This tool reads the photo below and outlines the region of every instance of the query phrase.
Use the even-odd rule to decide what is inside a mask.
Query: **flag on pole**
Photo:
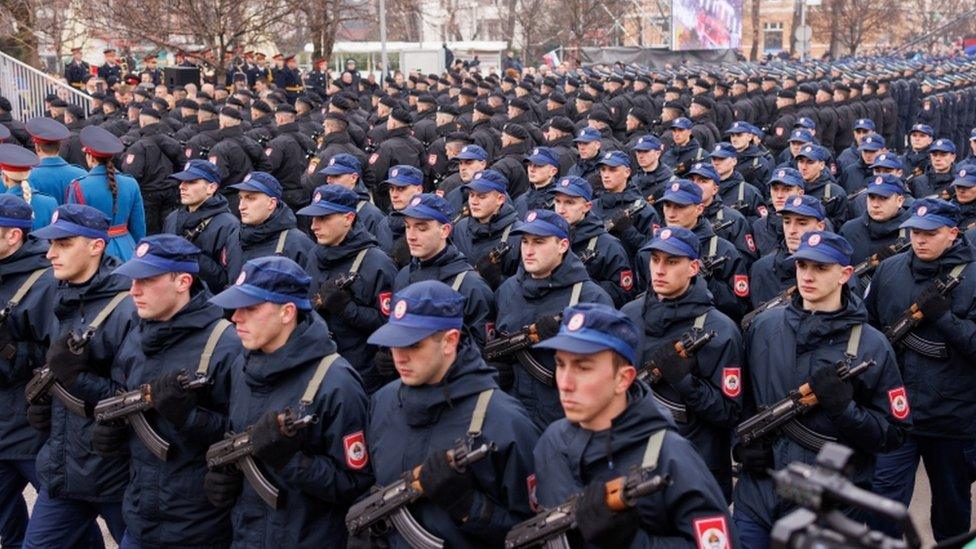
[[[560,64],[560,61],[558,55],[558,48],[543,55],[543,60],[550,68],[554,68]]]

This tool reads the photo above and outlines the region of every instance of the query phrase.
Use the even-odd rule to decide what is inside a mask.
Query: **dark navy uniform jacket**
[[[930,165],[923,174],[909,178],[906,182],[908,187],[915,198],[923,198],[933,196],[945,191],[955,178],[956,167],[954,164],[946,173],[935,173]]]
[[[753,186],[756,190],[760,192],[760,198],[768,192],[767,183],[773,168],[773,161],[768,155],[769,151],[758,147],[754,145],[750,145],[742,151],[737,151],[737,163],[735,168],[735,172],[741,175],[744,181]]]
[[[556,177],[549,181],[549,183],[541,187],[530,185],[528,191],[514,199],[514,206],[520,219],[524,217],[528,211],[535,209],[553,209]]]
[[[806,183],[804,194],[812,196],[823,202],[828,218],[835,227],[840,227],[848,218],[848,207],[847,194],[840,185],[835,182],[828,169],[825,169],[817,180],[811,183]],[[825,198],[829,188],[829,197]]]
[[[398,380],[387,385],[372,396],[370,421],[367,436],[372,452],[373,466],[378,484],[387,485],[396,481],[407,471],[422,463],[431,453],[450,450],[460,438],[465,440],[476,401],[483,391],[494,389],[486,411],[482,432],[472,443],[477,446],[491,442],[498,448],[488,456],[470,466],[474,479],[475,496],[466,522],[459,526],[441,508],[422,498],[407,508],[421,525],[435,535],[444,539],[447,547],[500,547],[508,531],[517,523],[530,517],[530,493],[535,481],[532,451],[540,434],[517,401],[499,389],[494,380],[494,371],[481,360],[479,348],[463,337],[459,346],[457,358],[441,383],[416,387],[405,386]],[[389,539],[391,547],[406,548],[408,544],[392,529]]]
[[[208,446],[221,440],[228,429],[227,417],[232,377],[239,376],[243,362],[243,348],[232,325],[221,335],[208,366],[207,377],[214,383],[207,388],[195,391],[199,402],[182,425],[175,425],[152,410],[145,412],[146,419],[161,437],[171,444],[169,459],[165,462],[154,456],[137,436],[131,434],[128,447],[131,456],[130,475],[123,503],[123,513],[128,535],[143,546],[174,546],[200,548],[229,545],[231,539],[229,510],[214,508],[201,489],[206,471],[205,456]],[[224,312],[220,307],[207,303],[211,293],[196,285],[190,301],[172,319],[162,322],[141,320],[129,334],[115,358],[113,373],[126,389],[133,390],[162,376],[183,370],[193,379],[206,343]]]
[[[908,208],[903,207],[893,218],[883,222],[878,222],[872,219],[866,212],[856,218],[850,220],[843,225],[838,233],[846,239],[852,246],[854,250],[851,259],[852,264],[859,263],[883,248],[892,244],[900,237],[908,239],[908,229],[900,229],[899,225],[911,215]]]
[[[732,208],[745,217],[747,222],[751,223],[766,211],[762,193],[754,186],[745,180],[738,171],[733,171],[730,177],[720,182],[718,195],[726,206]]]
[[[934,280],[945,277],[957,264],[967,263],[961,283],[948,295],[952,310],[938,319],[924,319],[912,332],[931,342],[945,344],[949,356],[944,359],[927,357],[901,344],[895,347],[913,413],[914,434],[951,438],[976,439],[976,375],[971,368],[976,358],[976,266],[976,253],[968,239],[961,234],[955,243],[939,258],[933,261],[921,261],[911,250],[892,257],[880,263],[864,300],[872,323],[880,329],[894,323],[900,316]]]
[[[453,288],[458,276],[465,273],[457,291],[466,297],[464,312],[464,324],[473,340],[479,347],[483,346],[492,330],[492,320],[495,316],[495,298],[490,288],[470,264],[464,254],[460,253],[454,245],[448,244],[443,251],[425,262],[413,257],[408,265],[400,269],[395,278],[393,290],[395,293],[413,283],[426,280],[437,280]]]
[[[809,380],[814,371],[824,368],[833,368],[845,355],[852,328],[861,324],[862,330],[854,364],[871,359],[877,363],[850,382],[854,389],[854,399],[840,415],[832,416],[816,406],[798,419],[803,425],[820,434],[838,438],[840,443],[855,450],[852,480],[862,488],[869,489],[873,474],[875,453],[891,451],[901,445],[911,421],[909,410],[899,419],[892,414],[897,406],[893,396],[905,391],[893,350],[882,333],[867,324],[868,316],[861,301],[845,289],[842,305],[838,311],[812,313],[802,309],[802,299],[797,293],[790,305],[765,312],[757,317],[745,337],[749,378],[745,386],[750,393],[749,401],[757,406],[770,406]],[[768,529],[779,518],[793,508],[777,496],[771,478],[742,473],[735,488],[733,497],[736,513],[741,512]],[[780,469],[795,461],[813,464],[817,454],[784,435],[779,435],[772,442],[774,469]]]
[[[591,280],[605,290],[617,307],[623,306],[632,296],[635,287],[635,278],[629,257],[619,239],[605,231],[602,219],[597,219],[591,212],[571,227],[571,246],[573,253],[580,257],[591,247],[595,254],[585,265]]]
[[[773,252],[767,254],[753,264],[750,271],[750,295],[751,305],[753,309],[772,298],[796,282],[795,273],[795,264],[792,260],[788,259],[791,254],[786,247],[785,241],[781,239]]]
[[[707,156],[707,152],[703,149],[697,139],[693,137],[684,146],[673,145],[669,146],[661,156],[661,161],[676,173],[676,175],[683,175],[694,163],[699,162]]]
[[[621,211],[641,201],[645,206],[630,216],[634,224],[622,232],[618,238],[625,247],[629,257],[634,257],[643,243],[651,238],[654,230],[660,223],[656,210],[648,205],[635,185],[629,182],[622,192],[616,193],[602,191],[596,192],[592,202],[591,215],[598,219],[606,221],[611,219]]]
[[[686,422],[676,422],[679,433],[694,444],[710,469],[725,469],[727,477],[731,478],[730,445],[730,430],[738,422],[742,407],[741,381],[744,377],[741,336],[737,324],[714,307],[706,282],[700,277],[695,277],[687,291],[677,298],[661,301],[653,291],[648,291],[643,299],[632,301],[621,310],[643,329],[640,350],[640,363],[645,363],[654,351],[665,345],[672,345],[681,338],[683,333],[691,331],[696,320],[702,314],[706,315],[703,331],[717,333],[707,344],[696,352],[698,369],[676,386],[662,380],[653,386],[654,393],[673,402],[686,406],[689,415]]]
[[[502,237],[506,235],[506,228],[510,228],[506,240],[510,249],[505,255],[500,266],[503,274],[507,276],[514,274],[519,263],[521,237],[517,235],[510,235],[511,229],[518,219],[518,213],[507,199],[500,209],[487,223],[483,223],[470,216],[461,219],[451,233],[452,241],[459,251],[475,265],[494,248],[502,244]]]
[[[279,201],[277,208],[263,223],[255,226],[241,224],[240,237],[237,244],[229,247],[227,272],[229,281],[236,279],[244,263],[251,259],[275,255],[281,233],[286,232],[285,242],[280,254],[291,259],[300,265],[305,265],[308,257],[314,245],[313,241],[297,227],[297,220],[291,209],[283,202]]]
[[[560,418],[543,433],[534,452],[538,481],[537,493],[540,506],[553,507],[582,492],[587,484],[594,481],[605,482],[629,473],[632,467],[640,466],[650,437],[662,429],[666,431],[654,473],[671,475],[671,485],[656,493],[639,499],[640,528],[630,548],[682,548],[708,546],[705,539],[700,540],[694,523],[712,519],[716,523],[724,524],[729,546],[737,546],[734,528],[722,493],[696,449],[690,442],[675,432],[673,422],[653,399],[650,389],[641,382],[635,382],[628,392],[628,405],[622,414],[614,418],[608,430],[593,432]]]
[[[306,270],[312,278],[312,292],[317,292],[324,282],[349,273],[356,258],[362,250],[366,250],[353,282],[347,288],[351,298],[344,310],[336,311],[321,309],[339,352],[361,375],[366,392],[370,394],[382,386],[384,379],[374,368],[372,360],[377,348],[366,343],[368,336],[386,322],[396,269],[391,259],[379,248],[375,239],[357,221],[343,241],[335,246],[316,245],[310,254]]]
[[[743,214],[727,205],[728,204],[722,196],[715,196],[712,203],[704,210],[703,215],[713,226],[722,226],[715,233],[720,237],[733,244],[740,254],[748,268],[759,256],[751,230],[751,224]]]
[[[646,172],[639,167],[635,168],[634,174],[631,179],[631,182],[646,199],[659,199],[663,194],[665,188],[665,184],[671,180],[673,176],[672,170],[662,162],[659,162],[658,167],[652,172]],[[664,212],[658,210],[659,216]]]
[[[64,498],[95,502],[120,502],[128,479],[128,456],[101,457],[93,453],[91,441],[92,418],[78,416],[66,409],[55,397],[52,402],[51,434],[37,455],[37,472],[41,487],[53,498]],[[65,389],[91,407],[101,400],[115,395],[122,386],[109,377],[112,362],[127,335],[135,325],[135,308],[130,296],[126,297],[95,332],[89,344],[91,370],[79,373],[73,385]],[[63,282],[59,284],[55,310],[59,323],[58,338],[71,331],[83,332],[88,325],[117,294],[128,291],[131,284],[129,278],[111,274],[120,262],[110,256],[104,256],[97,272],[89,282],[78,285]]]
[[[499,311],[495,327],[499,334],[516,332],[533,323],[541,316],[560,314],[569,305],[573,287],[577,283],[582,283],[579,302],[602,303],[613,307],[612,300],[599,285],[591,281],[585,267],[574,253],[567,252],[561,264],[547,278],[537,279],[524,272],[524,267],[520,265],[516,274],[504,281],[495,293]],[[512,394],[522,402],[534,422],[542,428],[564,416],[556,388],[544,384],[532,377],[522,365],[515,365]],[[531,356],[549,370],[555,371],[554,351],[541,349],[529,349]],[[519,360],[513,355],[505,357],[511,365]]]
[[[755,244],[761,257],[773,252],[784,237],[781,216],[770,207],[768,215],[757,219],[752,224],[752,232]]]
[[[8,257],[0,260],[0,302],[7,304],[32,273],[39,269],[48,269],[36,281],[17,307],[13,309],[1,329],[7,330],[13,339],[17,351],[11,361],[0,357],[0,460],[32,460],[40,443],[38,432],[29,426],[26,417],[27,404],[24,393],[26,383],[31,378],[33,370],[44,365],[47,348],[56,334],[57,322],[53,308],[56,295],[57,283],[50,268],[50,262],[45,258],[47,243],[29,236],[21,248]]]
[[[258,421],[269,410],[283,411],[287,406],[300,415],[316,413],[320,421],[299,431],[301,450],[279,471],[257,463],[269,480],[279,488],[279,510],[274,510],[264,502],[247,482],[231,512],[234,546],[259,548],[274,547],[314,548],[344,546],[347,533],[344,520],[348,507],[373,484],[373,477],[369,461],[357,455],[354,442],[364,443],[364,432],[368,419],[368,401],[358,375],[348,362],[340,357],[333,362],[310,405],[306,407],[299,402],[323,357],[336,352],[325,322],[313,311],[300,321],[284,346],[270,354],[254,351],[246,353],[243,371],[233,380],[230,407],[230,427],[235,432],[241,432]]]
[[[227,271],[230,258],[237,251],[241,226],[239,219],[230,213],[226,198],[222,195],[217,194],[203,202],[194,213],[183,207],[170,213],[164,221],[163,232],[183,236],[202,251],[198,260],[200,267],[199,278],[204,281],[212,292],[222,291],[230,282]]]

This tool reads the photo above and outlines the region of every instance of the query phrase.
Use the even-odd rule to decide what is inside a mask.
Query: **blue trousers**
[[[121,541],[125,529],[122,514],[122,502],[96,503],[67,499],[51,498],[41,489],[36,502],[27,530],[23,548],[28,549],[48,549],[78,547],[89,547],[98,548],[103,547],[100,534],[95,541],[91,539],[92,529],[98,516],[104,519],[112,536],[117,542]]]
[[[0,461],[0,546],[7,548],[17,548],[21,547],[28,522],[28,515],[26,503],[23,497],[23,491],[28,483],[37,488],[35,460],[18,460]]]
[[[968,532],[970,528],[971,506],[971,485],[976,478],[976,441],[909,435],[903,446],[892,452],[878,455],[873,486],[878,494],[908,506],[914,491],[916,473],[919,461],[923,460],[931,488],[930,520],[935,540],[939,541]],[[900,537],[901,530],[889,521],[872,521],[871,526],[891,536]]]

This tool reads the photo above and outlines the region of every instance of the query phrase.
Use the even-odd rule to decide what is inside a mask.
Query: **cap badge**
[[[141,257],[145,256],[149,249],[149,244],[147,243],[141,243],[136,250],[135,254],[137,257]]]
[[[57,222],[58,221],[59,213],[60,212],[56,211],[52,214],[51,222],[52,224]]]
[[[322,196],[320,192],[316,192],[314,196],[314,202],[319,202],[322,200]]]
[[[335,158],[331,158],[329,161],[329,164],[330,166],[335,165],[336,161]]]
[[[481,179],[482,177],[482,172],[477,172],[479,173],[475,174],[474,179]]]
[[[680,184],[676,182],[671,185],[671,191],[676,192],[680,190]]]
[[[781,177],[785,177],[786,172],[784,171],[786,170],[780,170],[778,173],[778,177],[783,178]]]
[[[817,234],[814,234],[809,237],[808,241],[808,245],[811,246],[817,246],[821,241],[821,235]]]
[[[612,153],[609,152],[604,155],[605,160],[606,159],[608,159],[612,158]]]
[[[810,152],[812,151],[812,147],[810,146],[808,146],[804,148],[804,152]]]
[[[242,285],[244,282],[246,278],[246,274],[243,270],[237,278],[235,282],[236,285]]]
[[[561,186],[566,187],[567,187],[570,185],[570,181],[568,178],[564,178],[566,179],[561,180]]]
[[[537,155],[541,153],[540,152],[539,148],[535,148],[532,153],[533,155]]]
[[[584,130],[580,130],[579,135],[579,137],[583,137],[585,134],[585,128]]]
[[[529,212],[526,218],[526,221],[531,223],[532,222],[537,218],[537,213],[536,211],[532,211],[530,212]]]
[[[395,319],[402,319],[405,315],[407,311],[407,303],[405,300],[401,300],[396,303],[393,313]]]
[[[417,196],[412,199],[410,204],[411,206],[415,206],[420,205],[422,201],[421,197]]]
[[[399,169],[395,168],[390,171],[390,177],[396,177],[398,174],[398,170]]]
[[[916,214],[918,216],[922,216],[926,215],[927,211],[927,207],[926,206],[922,206],[917,209]]]
[[[881,185],[883,182],[883,178],[879,176],[875,178],[874,183],[876,185]]]
[[[967,172],[966,171],[965,169],[959,171],[959,177],[965,177]]]
[[[187,162],[184,167],[184,171],[189,170],[191,165],[190,162]]]
[[[567,328],[571,331],[575,331],[579,329],[583,326],[585,319],[584,313],[580,312],[572,316],[567,324]]]
[[[661,240],[665,240],[669,239],[672,235],[672,231],[669,229],[665,229],[660,232],[659,237]]]
[[[792,204],[795,207],[799,207],[802,203],[802,198],[798,196],[793,199]]]
[[[251,174],[249,173],[244,177],[243,181],[249,181],[251,178]]]

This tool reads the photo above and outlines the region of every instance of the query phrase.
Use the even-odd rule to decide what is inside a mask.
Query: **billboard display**
[[[741,42],[742,32],[743,0],[672,0],[672,49],[680,51],[689,50],[706,50],[738,48]]]

